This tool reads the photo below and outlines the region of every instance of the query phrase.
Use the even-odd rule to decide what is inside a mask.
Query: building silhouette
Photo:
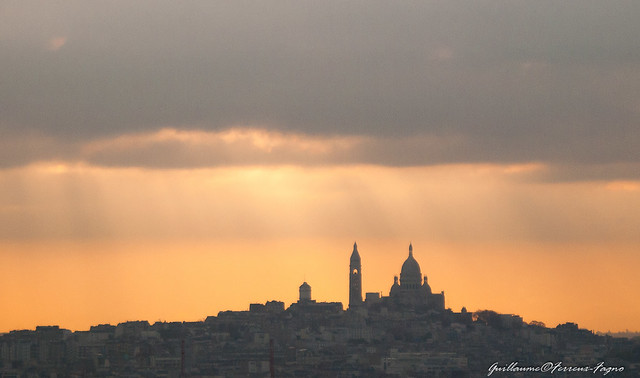
[[[310,302],[311,300],[311,286],[305,281],[299,288],[299,301],[297,302]]]
[[[399,280],[397,275],[394,278],[394,282],[389,291],[389,297],[381,296],[377,293],[366,293],[366,299],[364,303],[367,305],[381,303],[387,307],[393,307],[397,310],[411,310],[419,312],[425,312],[434,310],[440,312],[445,310],[444,291],[437,294],[433,294],[426,275],[422,275],[421,269],[419,264],[413,256],[413,247],[411,243],[409,246],[409,254],[402,266]],[[361,259],[355,243],[354,244],[354,249],[350,258],[349,303],[349,309],[353,308],[363,304],[361,290]]]
[[[362,288],[361,265],[361,259],[357,249],[357,245],[354,241],[353,251],[350,258],[349,273],[349,308],[360,306],[363,302],[362,297]]]
[[[413,256],[413,248],[411,243],[409,249],[409,255],[403,264],[401,270],[399,284],[397,277],[394,277],[394,282],[390,290],[389,296],[391,301],[400,306],[405,306],[442,311],[445,310],[444,291],[438,294],[433,294],[426,275],[422,276],[420,266]]]
[[[286,310],[295,315],[306,314],[335,314],[343,312],[343,306],[341,302],[318,302],[312,299],[311,292],[311,286],[305,281],[299,286],[299,298],[297,302],[291,304],[291,306]]]

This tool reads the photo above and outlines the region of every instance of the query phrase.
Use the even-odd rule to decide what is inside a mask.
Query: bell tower
[[[363,302],[362,297],[362,289],[361,266],[361,259],[357,249],[357,245],[354,241],[353,251],[350,258],[349,275],[349,308],[356,306],[362,305]]]

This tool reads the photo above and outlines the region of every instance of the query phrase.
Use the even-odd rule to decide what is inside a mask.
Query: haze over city
[[[200,320],[224,310],[239,310],[271,300],[295,303],[301,282],[310,282],[317,300],[348,303],[348,256],[355,240],[362,256],[362,290],[387,294],[411,241],[416,258],[436,290],[446,291],[446,308],[496,311],[554,325],[571,321],[595,331],[640,330],[640,304],[636,299],[640,281],[640,45],[640,2],[563,1],[331,2],[203,2],[135,1],[87,2],[9,1],[0,3],[0,299],[0,333],[50,324],[80,331],[96,324],[140,320]]]

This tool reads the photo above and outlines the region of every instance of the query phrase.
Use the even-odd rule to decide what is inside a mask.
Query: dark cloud
[[[321,136],[356,136],[377,138],[429,140],[463,140],[452,144],[415,146],[405,155],[390,147],[371,155],[370,163],[407,165],[476,161],[507,162],[540,161],[562,164],[618,164],[640,162],[640,25],[637,21],[640,5],[637,1],[440,1],[410,2],[360,1],[187,2],[22,2],[2,3],[0,11],[0,131],[18,139],[33,134],[78,143],[129,133],[151,131],[166,127],[215,131],[244,126]],[[48,156],[37,148],[34,153],[21,152],[7,157],[5,165]]]

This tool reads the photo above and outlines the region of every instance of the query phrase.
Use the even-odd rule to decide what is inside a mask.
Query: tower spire
[[[361,259],[357,249],[357,245],[354,241],[353,251],[350,258],[349,275],[349,308],[352,308],[354,306],[358,306],[362,304],[362,290],[361,267]]]
[[[413,256],[413,249],[412,244],[410,241],[409,252],[409,256]]]

